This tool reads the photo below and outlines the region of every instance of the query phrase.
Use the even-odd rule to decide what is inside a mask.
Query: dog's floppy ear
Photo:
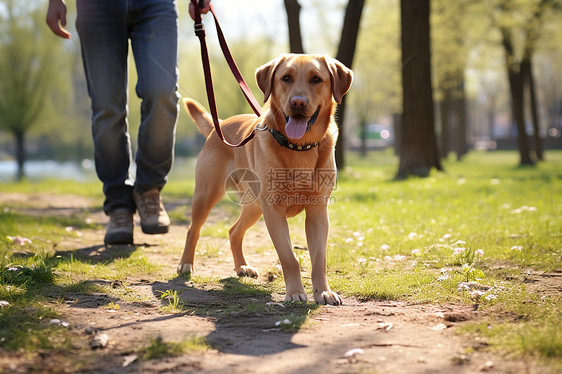
[[[264,94],[264,103],[267,101],[271,93],[272,87],[272,82],[274,73],[278,65],[288,57],[283,55],[259,67],[256,71],[255,75],[257,84],[260,89]]]
[[[351,86],[353,78],[353,74],[352,70],[348,68],[336,59],[328,57],[323,57],[328,67],[330,73],[330,77],[332,86],[332,93],[335,100],[338,104],[340,104],[344,95],[346,94]]]

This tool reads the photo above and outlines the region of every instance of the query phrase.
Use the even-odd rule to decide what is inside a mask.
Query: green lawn
[[[559,283],[558,291],[540,293],[527,282],[530,276],[540,279],[545,272],[558,280],[562,268],[562,151],[546,152],[547,160],[534,167],[517,167],[518,156],[515,152],[471,153],[461,162],[445,160],[445,172],[433,172],[429,178],[415,178],[398,182],[393,180],[398,160],[390,152],[374,153],[362,160],[351,154],[348,159],[349,166],[340,173],[330,210],[331,224],[328,253],[328,270],[332,288],[345,295],[368,300],[401,300],[411,302],[463,303],[477,306],[484,314],[483,319],[463,325],[463,333],[484,336],[494,348],[518,355],[550,360],[555,367],[562,366],[562,296]],[[10,206],[0,206],[0,300],[6,303],[0,309],[0,337],[0,349],[70,348],[69,338],[60,328],[45,325],[41,320],[57,315],[45,303],[44,290],[56,288],[59,294],[82,287],[87,293],[89,285],[83,282],[92,276],[106,278],[158,272],[158,266],[151,264],[141,255],[133,255],[124,260],[101,265],[53,257],[53,243],[62,237],[77,235],[64,229],[69,226],[90,230],[95,225],[84,223],[83,217],[64,218],[51,216],[33,217],[13,212]],[[0,192],[41,192],[80,195],[102,200],[100,184],[49,180],[44,182],[0,185]],[[187,199],[193,192],[192,164],[176,166],[164,193],[169,199]],[[305,218],[301,215],[290,220],[294,244],[305,245],[303,224]],[[14,255],[14,251],[21,252],[22,247],[7,237],[16,235],[33,240],[24,247],[31,255]],[[216,228],[208,227],[208,235],[223,235],[229,227],[221,220]],[[220,208],[233,217],[237,210],[226,200]],[[306,264],[306,255],[299,260]]]

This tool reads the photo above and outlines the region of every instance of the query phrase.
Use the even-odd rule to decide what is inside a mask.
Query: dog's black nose
[[[304,108],[308,105],[308,101],[307,98],[300,96],[293,96],[290,101],[291,106],[296,109],[300,108]]]

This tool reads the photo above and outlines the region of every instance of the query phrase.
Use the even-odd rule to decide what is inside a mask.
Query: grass
[[[152,338],[144,349],[141,350],[142,354],[142,359],[145,360],[155,359],[164,357],[175,356],[200,351],[204,351],[210,348],[210,347],[205,338],[193,336],[194,337],[189,337],[179,342],[166,342],[160,337]]]
[[[328,264],[332,274],[332,285],[339,291],[365,299],[403,299],[419,302],[452,302],[479,303],[481,310],[489,311],[484,329],[480,322],[464,327],[469,331],[483,335],[493,346],[516,354],[551,359],[561,357],[562,298],[559,293],[543,295],[526,290],[525,283],[529,272],[562,272],[562,152],[550,152],[548,161],[533,168],[516,168],[516,154],[507,152],[472,153],[461,163],[445,162],[446,173],[433,173],[428,179],[413,178],[403,182],[393,182],[393,170],[384,166],[374,169],[369,164],[378,164],[380,160],[358,160],[340,176],[340,181],[334,195],[338,202],[331,206],[331,240]],[[471,290],[459,291],[459,283],[473,280],[491,288],[481,295]],[[506,322],[505,315],[514,316]]]
[[[495,348],[523,357],[535,357],[551,361],[555,367],[560,366],[562,339],[562,296],[558,293],[539,293],[526,283],[531,274],[561,272],[562,266],[562,150],[546,153],[547,160],[532,168],[515,166],[518,160],[516,152],[471,153],[461,162],[445,160],[445,173],[434,172],[427,178],[413,178],[399,182],[393,180],[397,161],[391,153],[374,153],[364,160],[351,155],[348,159],[349,167],[340,173],[330,210],[331,227],[329,236],[328,263],[329,278],[333,289],[345,295],[367,300],[401,300],[413,302],[429,302],[478,304],[485,315],[484,319],[462,325],[464,334],[474,334],[486,339]],[[59,297],[74,293],[104,292],[112,295],[110,309],[127,302],[127,297],[108,287],[93,285],[91,281],[98,279],[110,281],[140,275],[164,277],[159,265],[147,260],[141,247],[105,262],[55,255],[56,244],[63,238],[76,238],[78,230],[100,229],[80,215],[65,218],[54,215],[33,216],[26,214],[26,201],[0,207],[0,299],[10,304],[0,308],[0,336],[11,337],[0,341],[0,348],[12,350],[70,349],[71,333],[63,328],[45,325],[45,318],[58,318],[56,309],[48,306],[50,294]],[[283,292],[283,282],[278,271],[270,270],[272,282],[264,285],[251,280],[233,278],[215,279],[193,276],[191,282],[208,284],[223,297],[239,297],[247,301],[226,311],[223,304],[216,307],[224,313],[264,313],[264,301],[274,292]],[[78,194],[102,202],[100,183],[45,182],[0,184],[0,192],[29,194],[39,191],[57,194]],[[237,207],[225,199],[218,208],[228,217],[206,225],[203,234],[223,243],[237,214]],[[176,171],[164,193],[170,198],[188,200],[193,192],[193,176]],[[283,329],[294,330],[301,326],[313,306],[306,304],[285,315],[278,314]],[[162,293],[162,312],[175,313],[189,309],[181,301],[181,290],[168,289]],[[184,349],[182,341],[176,345],[154,340],[143,353],[148,358]],[[304,214],[290,220],[294,244],[305,246]],[[198,254],[215,258],[218,251],[213,244],[198,248]],[[296,251],[302,268],[310,269],[310,262],[305,251]],[[172,215],[185,222],[185,212],[178,208]],[[20,246],[15,240],[15,236],[31,240]],[[472,288],[474,282],[484,287],[482,292]],[[310,293],[310,279],[305,277],[304,282]]]

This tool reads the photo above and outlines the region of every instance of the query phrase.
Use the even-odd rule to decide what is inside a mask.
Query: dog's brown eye
[[[285,74],[282,78],[282,81],[286,82],[290,82],[291,81],[291,77],[288,73],[286,76]]]
[[[316,76],[315,76],[311,79],[311,83],[318,83],[322,82],[322,79],[320,77]]]

